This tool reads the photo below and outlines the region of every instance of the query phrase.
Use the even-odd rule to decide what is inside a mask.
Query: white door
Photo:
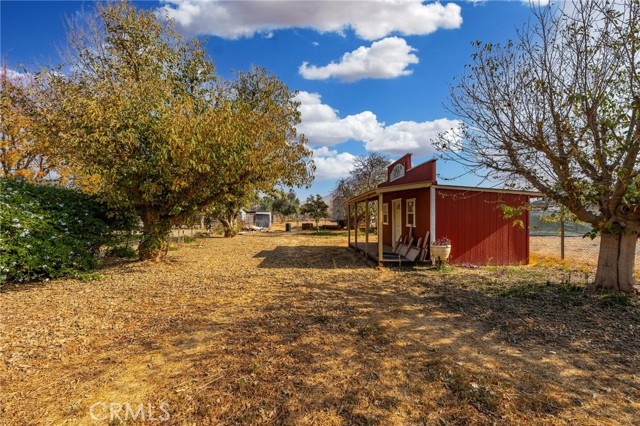
[[[392,238],[393,244],[395,247],[395,244],[400,237],[402,233],[402,208],[401,199],[392,200]]]

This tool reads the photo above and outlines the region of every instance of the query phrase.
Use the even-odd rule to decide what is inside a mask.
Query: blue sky
[[[302,199],[311,193],[329,194],[339,176],[347,176],[355,156],[376,151],[395,159],[407,152],[414,153],[414,164],[430,159],[435,154],[430,142],[436,134],[456,126],[455,118],[443,106],[454,77],[461,75],[473,51],[471,41],[503,42],[515,36],[515,31],[527,21],[531,13],[527,1],[471,1],[433,3],[408,0],[401,2],[375,1],[263,1],[172,0],[160,2],[133,2],[139,7],[156,10],[175,19],[179,30],[185,34],[208,38],[207,48],[221,76],[231,77],[233,70],[247,70],[253,65],[265,67],[280,77],[291,89],[299,91],[303,121],[300,128],[307,136],[314,151],[317,168],[316,179],[311,188],[297,190]],[[65,44],[64,20],[82,8],[91,9],[93,2],[65,1],[2,1],[0,5],[1,23],[0,46],[1,56],[11,70],[25,65],[28,69],[59,63],[56,47]],[[458,176],[463,172],[458,165],[440,161],[438,171],[442,178]],[[478,182],[470,175],[452,181],[457,184],[473,185]]]

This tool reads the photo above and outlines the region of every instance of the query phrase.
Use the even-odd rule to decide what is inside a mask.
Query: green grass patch
[[[345,236],[348,234],[344,233],[341,233],[329,231],[324,231],[320,230],[322,231],[313,231],[309,233],[309,235],[314,236]]]
[[[604,306],[627,306],[631,305],[631,298],[629,294],[612,291],[607,293],[606,293],[601,296],[600,303]]]
[[[76,275],[75,278],[81,281],[91,282],[92,281],[98,281],[104,279],[105,277],[103,274],[97,273],[81,272]]]

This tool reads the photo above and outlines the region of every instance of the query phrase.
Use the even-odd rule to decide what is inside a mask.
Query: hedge
[[[101,247],[115,244],[118,237],[124,231],[132,228],[137,221],[129,214],[126,219],[114,220],[114,214],[104,205],[78,190],[50,185],[35,185],[22,180],[1,178],[0,183],[0,282],[21,282],[65,276],[73,276],[83,271],[88,271],[96,266]]]

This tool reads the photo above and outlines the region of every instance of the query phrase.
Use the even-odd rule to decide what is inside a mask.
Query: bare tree
[[[475,43],[476,49],[464,75],[453,83],[448,108],[462,119],[463,124],[456,138],[439,137],[439,146],[446,156],[459,162],[480,175],[502,178],[505,183],[535,188],[551,199],[563,205],[580,220],[589,223],[601,237],[600,251],[594,289],[613,289],[626,292],[634,291],[634,256],[640,225],[640,167],[638,161],[640,146],[640,76],[640,3],[636,0],[583,0],[533,9],[534,21],[518,32],[516,41],[504,45]]]
[[[353,181],[354,190],[358,193],[365,192],[376,188],[378,184],[386,180],[387,167],[390,165],[390,159],[383,155],[376,153],[370,153],[369,155],[357,157],[354,162],[354,168],[351,174]]]
[[[333,207],[333,218],[339,220],[346,218],[346,202],[351,198],[357,195],[376,188],[378,184],[386,180],[387,167],[390,163],[390,159],[383,155],[376,153],[370,153],[369,155],[357,157],[354,162],[354,168],[348,177],[339,180],[331,194]]]

